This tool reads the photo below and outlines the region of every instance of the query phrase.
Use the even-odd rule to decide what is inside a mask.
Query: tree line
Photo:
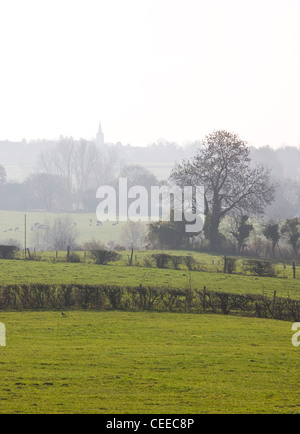
[[[34,209],[61,212],[79,211],[94,212],[97,206],[96,191],[101,185],[110,185],[116,187],[119,177],[127,177],[129,185],[141,185],[149,189],[153,185],[159,185],[157,178],[147,169],[135,164],[126,164],[120,157],[117,149],[113,146],[105,146],[101,148],[92,141],[81,140],[77,141],[71,138],[62,138],[57,144],[40,152],[36,164],[36,171],[27,177],[23,183],[8,181],[5,168],[0,164],[0,209],[25,211]]]
[[[297,179],[293,183],[293,188],[284,189],[285,182],[275,176],[268,164],[254,163],[249,145],[236,134],[223,130],[208,134],[199,145],[194,156],[177,163],[171,173],[168,183],[183,188],[189,186],[203,186],[205,195],[205,222],[203,230],[197,234],[187,234],[185,230],[185,221],[180,222],[174,221],[175,209],[171,210],[169,222],[158,222],[149,224],[145,247],[163,248],[206,247],[213,251],[226,250],[231,251],[235,249],[237,254],[243,253],[247,247],[248,240],[255,232],[256,222],[263,222],[276,202],[281,201],[289,213],[283,221],[282,214],[273,209],[272,219],[263,223],[262,234],[271,245],[271,254],[275,257],[275,251],[279,249],[279,241],[282,240],[290,246],[296,258],[299,254],[299,216],[297,212],[300,194],[297,189]],[[144,186],[150,192],[152,187],[160,184],[156,177],[143,167],[136,165],[124,165],[114,150],[107,146],[101,149],[92,142],[63,138],[56,146],[42,151],[38,160],[38,171],[29,176],[23,184],[7,183],[5,169],[0,165],[0,207],[5,210],[11,202],[21,202],[17,206],[23,209],[43,209],[47,211],[69,211],[76,210],[95,211],[97,204],[95,193],[100,185],[117,186],[118,178],[123,177],[128,178],[128,188],[135,185]],[[289,209],[287,205],[287,195],[283,191],[290,191]],[[141,231],[136,231],[138,239]],[[132,224],[131,232],[135,231]],[[257,239],[257,244],[262,241]]]
[[[196,244],[201,249],[205,244],[210,251],[226,250],[240,254],[247,246],[247,242],[254,229],[254,222],[260,222],[262,234],[271,245],[271,250],[274,257],[281,238],[291,247],[295,257],[299,256],[300,222],[298,218],[294,213],[282,223],[275,218],[264,221],[266,209],[274,202],[277,190],[279,186],[272,176],[271,169],[261,164],[254,165],[250,157],[250,150],[246,143],[236,134],[221,130],[212,133],[205,137],[200,148],[194,157],[176,164],[171,174],[170,181],[182,188],[189,186],[204,186],[205,210],[205,220],[203,230],[197,234],[188,234],[185,230],[185,221],[177,222],[172,217],[170,222],[159,222],[150,224],[148,240],[152,247],[171,248],[178,246],[189,248]]]

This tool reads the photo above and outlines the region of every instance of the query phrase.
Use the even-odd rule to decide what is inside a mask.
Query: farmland
[[[76,228],[78,236],[77,243],[81,244],[92,239],[98,239],[107,244],[110,241],[118,242],[122,225],[113,226],[112,222],[103,222],[103,225],[99,227],[96,226],[96,213],[69,213],[68,215],[76,225]],[[0,240],[15,239],[24,246],[25,230],[25,213],[21,212],[5,211],[0,211]],[[30,229],[37,223],[42,225],[48,222],[52,222],[55,218],[63,216],[62,214],[39,212],[26,212],[27,222],[27,246],[34,250],[35,244],[35,232]]]
[[[5,324],[7,333],[7,347],[0,347],[0,413],[62,413],[142,414],[269,413],[299,413],[300,405],[298,370],[298,349],[291,345],[291,322],[267,319],[200,313],[189,313],[179,309],[177,313],[136,309],[114,311],[111,305],[97,310],[87,305],[83,308],[67,309],[63,318],[60,308],[11,311],[0,308],[0,322]],[[196,266],[191,272],[183,263],[175,270],[170,264],[165,270],[149,264],[152,255],[162,252],[152,251],[135,251],[131,267],[128,261],[130,251],[121,251],[119,261],[105,265],[96,265],[88,252],[77,251],[81,263],[67,263],[65,251],[53,252],[37,252],[35,260],[25,260],[21,252],[15,260],[0,260],[0,285],[4,288],[10,285],[83,285],[104,286],[173,288],[214,291],[235,294],[250,294],[272,298],[275,292],[277,297],[300,300],[299,267],[294,280],[291,263],[275,262],[277,277],[259,277],[243,271],[243,258],[238,258],[235,274],[225,274],[223,268],[223,256],[203,252],[167,251],[162,253],[181,256],[193,255]],[[90,214],[77,217],[78,229],[82,242],[93,238],[102,242],[119,239],[120,227],[106,223],[99,228],[89,226]],[[24,214],[4,212],[1,228],[13,223],[21,225]],[[35,214],[27,219],[28,225],[44,221]],[[22,242],[25,233],[20,229],[12,234]],[[26,302],[25,291],[22,296]]]
[[[95,264],[89,259],[82,263],[65,263],[66,253],[60,252],[58,260],[55,259],[55,252],[44,254],[44,260],[38,261],[10,260],[0,260],[0,285],[28,283],[70,284],[86,284],[95,285],[100,284],[137,286],[141,284],[184,288],[190,286],[196,289],[202,289],[205,285],[208,290],[231,292],[242,294],[248,293],[269,296],[273,296],[275,289],[279,297],[289,297],[300,300],[300,280],[292,278],[292,270],[290,265],[284,270],[282,264],[277,265],[280,274],[278,278],[253,276],[240,274],[222,274],[222,257],[200,253],[194,254],[195,259],[202,263],[203,267],[211,271],[190,271],[183,268],[178,270],[150,268],[143,266],[143,260],[154,252],[137,252],[138,266],[128,267],[128,252],[122,252],[122,261],[104,266]],[[172,252],[172,254],[188,254],[188,252]],[[212,260],[216,265],[212,266]],[[82,259],[84,254],[81,252]]]
[[[291,345],[291,328],[289,323],[276,321],[207,315],[171,314],[144,312],[68,312],[64,319],[59,312],[1,312],[0,319],[7,326],[7,347],[0,348],[0,413],[94,413],[113,414],[120,413],[168,413],[298,413],[300,406],[298,366],[298,350]]]

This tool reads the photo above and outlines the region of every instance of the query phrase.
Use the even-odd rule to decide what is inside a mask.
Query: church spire
[[[104,135],[102,130],[101,121],[99,124],[98,134],[97,132],[96,140],[96,144],[99,146],[104,146]]]

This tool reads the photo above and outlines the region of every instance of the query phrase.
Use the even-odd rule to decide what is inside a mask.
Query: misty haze
[[[202,429],[201,414],[299,414],[300,278],[300,50],[300,0],[109,0],[11,0],[0,5],[0,310],[0,414],[100,414],[100,429]]]

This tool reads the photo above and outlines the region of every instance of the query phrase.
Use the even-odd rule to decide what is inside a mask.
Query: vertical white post
[[[0,346],[6,346],[6,329],[4,324],[2,323],[0,323]]]

